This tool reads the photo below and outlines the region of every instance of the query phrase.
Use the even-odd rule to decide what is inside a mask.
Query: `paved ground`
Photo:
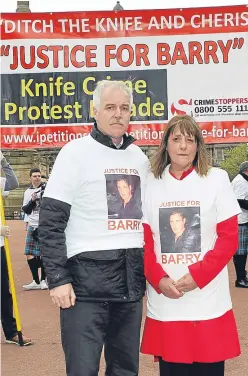
[[[23,254],[25,235],[24,223],[20,221],[8,221],[12,231],[10,240],[11,254],[20,313],[22,324],[24,334],[31,337],[35,343],[32,347],[22,348],[12,345],[8,345],[4,343],[4,337],[2,336],[1,348],[2,358],[2,375],[7,376],[61,376],[65,375],[64,360],[60,342],[58,311],[52,304],[47,291],[35,291],[23,292],[22,285],[30,282],[30,274]],[[248,291],[246,290],[233,288],[234,278],[234,273],[232,264],[230,264],[230,280],[233,303],[238,325],[242,349],[242,355],[238,358],[227,363],[227,370],[226,375],[231,376],[248,375]],[[151,357],[141,355],[140,376],[154,376],[158,374],[157,369]],[[104,364],[102,361],[100,376],[104,376]]]

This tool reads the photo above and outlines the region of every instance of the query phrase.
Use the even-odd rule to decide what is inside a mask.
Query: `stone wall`
[[[4,198],[4,202],[5,212],[6,218],[19,218],[22,205],[23,201],[24,192],[30,184],[30,179],[29,175],[30,169],[36,167],[40,168],[42,174],[48,176],[50,172],[56,157],[58,153],[59,149],[54,149],[52,150],[48,149],[39,151],[35,150],[21,150],[23,151],[15,150],[8,151],[3,150],[3,153],[15,172],[19,182],[19,187],[12,191],[10,191],[8,196]]]

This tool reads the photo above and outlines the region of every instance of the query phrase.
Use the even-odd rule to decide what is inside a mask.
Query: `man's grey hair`
[[[245,162],[241,163],[240,168],[240,172],[243,172],[248,170],[248,161],[243,161]]]
[[[105,80],[101,80],[103,81],[98,81],[96,88],[93,94],[93,106],[97,109],[99,109],[100,105],[101,97],[104,89],[109,87],[115,90],[118,89],[123,91],[128,95],[129,99],[130,111],[133,103],[133,93],[131,88],[126,85],[123,81]]]

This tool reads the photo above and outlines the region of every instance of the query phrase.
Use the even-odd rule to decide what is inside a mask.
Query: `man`
[[[162,253],[186,253],[201,252],[201,247],[200,224],[200,219],[199,215],[195,214],[189,224],[187,224],[187,219],[185,214],[180,211],[174,210],[169,216],[169,222],[171,231],[168,231],[167,227],[164,228],[163,232],[161,232],[161,241]]]
[[[140,200],[135,200],[133,194],[133,188],[132,183],[131,181],[132,177],[128,178],[129,177],[122,177],[118,179],[116,183],[117,187],[121,200],[122,204],[120,209],[118,211],[118,218],[121,219],[141,219],[142,217],[141,202],[138,201]]]
[[[186,218],[181,212],[173,212],[170,216],[170,224],[172,231],[174,234],[174,238],[175,244],[177,241],[183,234],[185,232]]]
[[[239,229],[239,248],[236,254],[233,258],[234,263],[237,277],[236,279],[235,286],[241,288],[248,288],[248,281],[246,269],[245,270],[246,265],[248,250],[248,161],[244,161],[240,166],[240,170],[238,175],[233,179],[232,184],[233,189],[238,201],[241,208],[242,212],[238,217]]]
[[[30,171],[31,186],[25,191],[24,196],[23,205],[22,209],[27,216],[28,214],[28,221],[29,225],[27,231],[26,244],[25,249],[25,253],[30,270],[32,275],[33,280],[30,284],[23,285],[23,289],[27,291],[30,290],[36,290],[40,289],[42,290],[49,289],[45,281],[46,277],[45,271],[42,260],[40,256],[40,248],[39,241],[37,237],[37,230],[39,223],[39,217],[40,203],[41,195],[43,191],[43,184],[45,184],[41,182],[41,172],[39,168],[32,168]],[[39,277],[39,268],[41,268],[41,280]]]
[[[6,343],[10,343],[14,344],[19,345],[19,341],[17,331],[16,319],[13,316],[13,303],[12,296],[9,289],[9,279],[7,263],[5,250],[4,245],[4,237],[8,237],[10,233],[9,227],[1,225],[0,228],[1,255],[1,319],[3,331],[6,339]],[[18,181],[15,174],[13,170],[6,160],[1,151],[0,150],[1,167],[4,173],[5,173],[5,177],[1,177],[1,188],[3,196],[6,196],[6,192],[14,189],[18,187]],[[32,343],[31,339],[27,338],[24,335],[23,338],[24,346],[31,345]]]
[[[55,304],[60,307],[62,343],[65,354],[67,372],[67,376],[97,376],[101,354],[104,345],[107,376],[138,376],[140,331],[142,312],[142,300],[145,290],[145,279],[143,273],[143,233],[141,220],[131,220],[109,219],[106,182],[110,176],[105,175],[107,171],[114,174],[125,173],[131,175],[135,169],[141,181],[141,196],[143,197],[148,164],[147,158],[137,146],[133,145],[134,138],[126,135],[129,122],[133,98],[131,90],[122,82],[105,80],[98,83],[93,98],[95,124],[90,135],[70,142],[63,147],[56,160],[42,200],[39,231],[42,255],[47,274],[51,297]]]

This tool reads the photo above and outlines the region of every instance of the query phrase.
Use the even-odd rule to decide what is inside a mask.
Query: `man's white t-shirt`
[[[71,141],[62,148],[56,160],[42,199],[47,197],[62,201],[71,205],[70,216],[65,233],[66,234],[67,256],[71,257],[82,252],[143,247],[142,204],[146,179],[148,171],[148,159],[138,146],[132,144],[125,149],[113,149],[105,146],[95,140],[90,135],[83,138]]]
[[[168,165],[161,179],[155,179],[153,175],[149,175],[147,183],[145,203],[145,222],[149,224],[154,235],[155,252],[157,257],[157,261],[161,264],[165,271],[174,281],[189,273],[188,266],[201,260],[206,253],[214,248],[217,238],[216,228],[217,224],[240,213],[240,208],[233,192],[227,173],[217,168],[211,168],[207,177],[201,177],[194,171],[182,180],[177,180],[170,174]],[[217,277],[201,290],[199,288],[187,293],[181,298],[177,300],[170,299],[156,292],[150,284],[148,287],[148,317],[162,321],[177,321],[206,320],[221,316],[232,307],[229,289],[227,266],[225,267]]]

